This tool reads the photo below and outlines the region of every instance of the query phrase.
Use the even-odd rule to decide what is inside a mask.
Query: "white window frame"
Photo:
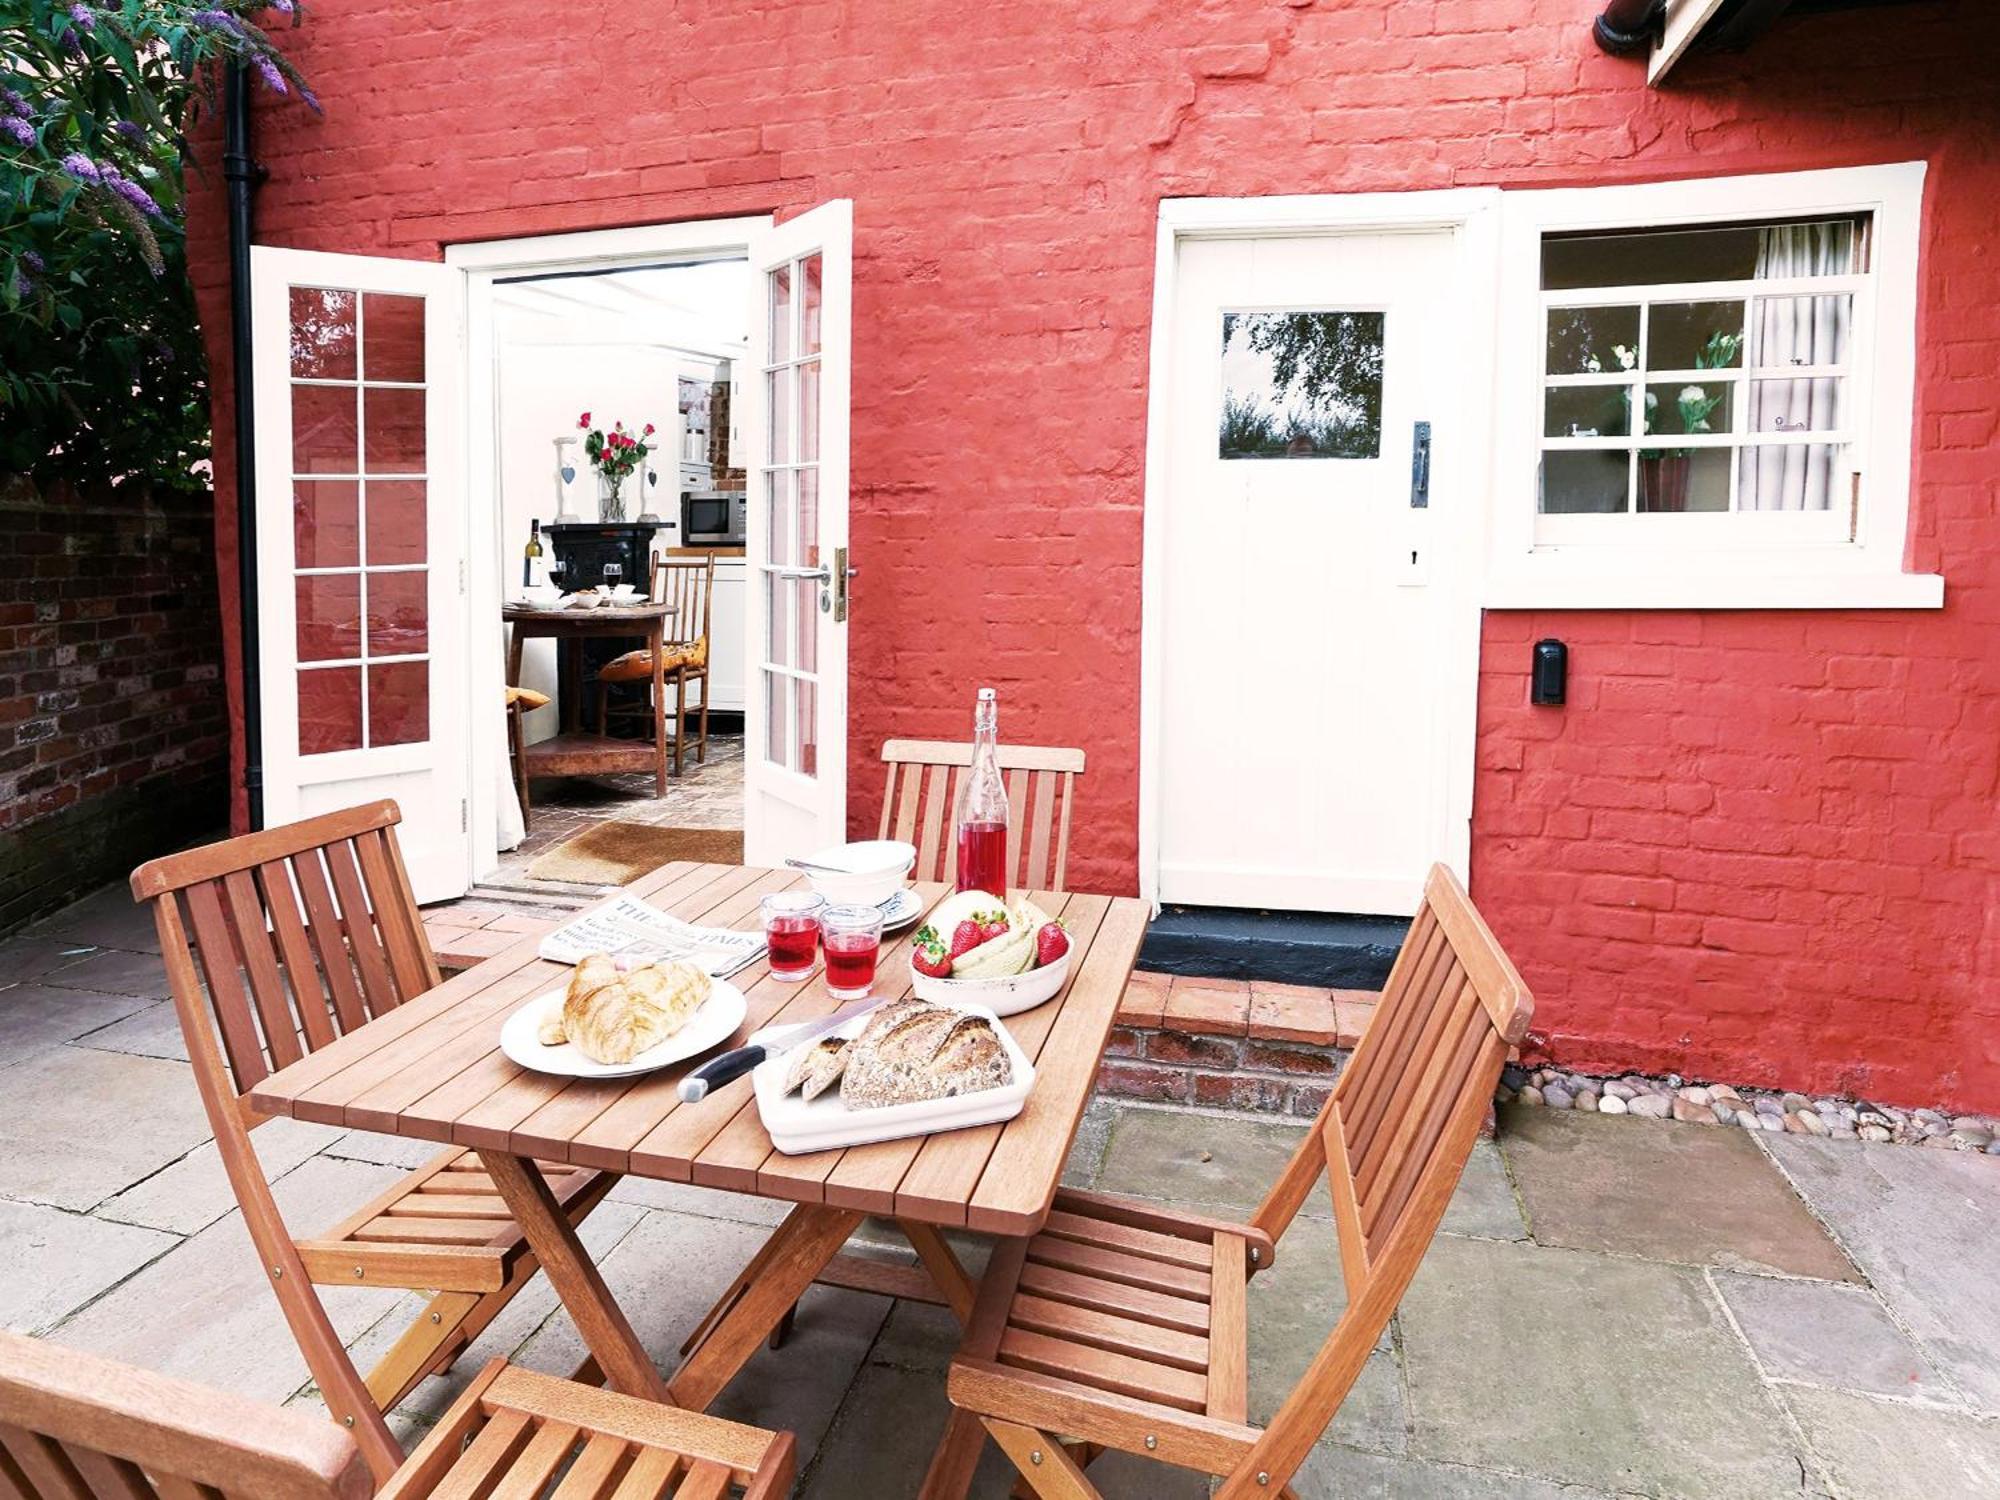
[[[1510,192],[1502,194],[1494,501],[1484,602],[1488,608],[1787,608],[1940,607],[1943,577],[1904,572],[1910,505],[1917,323],[1918,252],[1925,163],[1916,163],[1600,187]],[[1861,214],[1873,216],[1871,270],[1864,276],[1815,279],[1813,290],[1854,292],[1846,418],[1849,462],[1860,478],[1858,504],[1817,512],[1540,516],[1538,499],[1543,430],[1546,308],[1553,302],[1620,303],[1644,297],[1702,301],[1705,285],[1543,293],[1540,252],[1544,235]],[[1591,439],[1556,439],[1556,446],[1591,446]],[[1728,441],[1720,435],[1687,446],[1714,446]]]

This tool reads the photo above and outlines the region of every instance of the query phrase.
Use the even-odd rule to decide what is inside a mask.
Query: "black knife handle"
[[[758,1066],[767,1056],[766,1048],[759,1044],[751,1044],[721,1054],[685,1075],[679,1082],[678,1093],[683,1102],[698,1103],[711,1091],[722,1087]]]

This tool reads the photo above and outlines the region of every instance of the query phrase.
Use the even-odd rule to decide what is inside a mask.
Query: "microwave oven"
[[[691,490],[683,493],[681,504],[681,546],[741,546],[745,544],[747,525],[747,498],[744,491],[713,491]]]

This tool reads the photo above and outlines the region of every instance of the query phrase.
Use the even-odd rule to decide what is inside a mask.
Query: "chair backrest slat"
[[[1075,748],[1001,745],[998,760],[1005,775],[1009,805],[1007,864],[1010,881],[1020,889],[1065,891],[1075,777],[1085,769],[1085,753]],[[951,819],[959,787],[971,763],[972,745],[947,742],[891,740],[881,749],[886,771],[879,836],[906,839],[919,849],[914,878],[952,881],[957,873]]]
[[[353,842],[396,989],[398,1003],[414,998],[438,982],[438,975],[426,972],[424,956],[428,950],[415,904],[403,900],[393,849],[382,830],[369,830],[357,835]]]
[[[289,1005],[259,893],[252,876],[247,871],[232,871],[222,878],[224,894],[237,954],[264,1033],[265,1048],[274,1068],[286,1066],[304,1056],[298,1040],[299,1025]]]
[[[673,604],[677,611],[666,623],[666,639],[673,644],[690,644],[707,640],[710,634],[713,591],[714,555],[709,553],[699,557],[674,558],[655,556],[652,565],[650,596],[654,602]]]
[[[238,965],[218,890],[219,881],[208,881],[189,888],[185,894],[194,945],[238,1092],[246,1092],[270,1072]]]
[[[322,1419],[288,1411],[21,1336],[0,1333],[0,1495],[36,1500],[360,1500],[374,1493],[374,1483],[351,1436]]]
[[[1532,1016],[1532,997],[1455,877],[1437,865],[1368,1027],[1322,1111],[1251,1222],[1275,1240],[1281,1237],[1321,1173],[1329,1180],[1348,1306],[1304,1376],[1219,1493],[1229,1498],[1274,1492],[1288,1481],[1331,1420],[1417,1271],[1470,1154],[1510,1046],[1522,1040]],[[1259,1473],[1276,1482],[1267,1488],[1254,1480]]]
[[[257,889],[269,918],[285,977],[306,1034],[308,1049],[315,1049],[334,1040],[327,993],[317,965],[287,861],[269,861],[256,867]]]
[[[379,1016],[396,1007],[398,998],[386,959],[383,944],[360,875],[350,840],[335,840],[321,850],[339,904],[342,927],[360,979],[363,999],[370,1017]]]
[[[312,848],[293,855],[289,862],[307,909],[309,935],[319,958],[319,967],[331,994],[342,1032],[360,1026],[368,1019],[340,917],[335,906],[320,849]]]

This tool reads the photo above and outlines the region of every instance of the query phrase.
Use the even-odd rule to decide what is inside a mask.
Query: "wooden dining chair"
[[[713,552],[698,558],[653,558],[650,598],[677,607],[665,625],[668,637],[663,647],[662,668],[664,679],[674,692],[674,774],[681,775],[688,717],[687,690],[696,683],[700,688],[697,763],[705,763],[710,697],[710,639],[714,565]],[[613,683],[651,683],[653,670],[650,647],[618,656],[597,670],[597,721],[602,732],[609,734],[608,688]],[[651,720],[650,687],[644,714]],[[635,708],[620,711],[633,716],[642,711]]]
[[[996,1439],[1036,1495],[1074,1500],[1097,1495],[1083,1468],[1103,1448],[1115,1448],[1222,1478],[1220,1500],[1280,1496],[1346,1397],[1426,1253],[1475,1142],[1508,1051],[1528,1030],[1533,1000],[1456,878],[1436,865],[1373,1018],[1318,1118],[1257,1210],[1244,1225],[1205,1219],[1174,1209],[1081,1192],[1059,1192],[1041,1233],[1005,1242],[994,1254],[947,1382],[954,1415],[926,1482],[926,1496],[961,1493],[986,1434]],[[1317,1180],[1328,1179],[1348,1300],[1344,1313],[1266,1428],[1249,1424],[1247,1280],[1273,1263],[1277,1245]]]
[[[526,715],[548,705],[551,700],[545,693],[509,684],[505,689],[505,708],[507,723],[507,739],[510,770],[522,814],[524,829],[531,826],[532,818],[530,785],[525,756],[526,747],[524,722]]]
[[[1006,779],[1010,817],[1007,852],[1010,880],[1018,889],[1065,891],[1066,871],[1075,780],[1086,768],[1082,749],[1001,745],[997,754]],[[957,873],[952,842],[952,815],[958,789],[972,760],[971,744],[890,739],[880,753],[887,770],[879,837],[909,841],[919,850],[911,879],[953,881]]]
[[[382,801],[176,854],[139,866],[130,879],[135,898],[153,908],[172,996],[210,1127],[261,1264],[308,1366],[336,1419],[352,1427],[379,1479],[402,1457],[382,1417],[428,1374],[448,1367],[535,1273],[537,1262],[474,1152],[449,1147],[324,1233],[296,1241],[286,1228],[248,1136],[266,1118],[251,1112],[245,1094],[265,1076],[436,986],[441,981],[393,832],[401,816],[394,802]],[[434,1295],[363,1380],[355,1370],[313,1287],[338,1284],[421,1290]],[[548,1185],[573,1222],[580,1222],[617,1180],[608,1174],[564,1166],[544,1169]]]
[[[0,1493],[15,1500],[361,1500],[436,1500],[539,1495],[561,1474],[560,1500],[714,1500],[741,1484],[747,1500],[772,1500],[789,1489],[795,1465],[793,1437],[572,1383],[492,1361],[380,1489],[351,1435],[314,1417],[18,1335],[0,1334]]]

